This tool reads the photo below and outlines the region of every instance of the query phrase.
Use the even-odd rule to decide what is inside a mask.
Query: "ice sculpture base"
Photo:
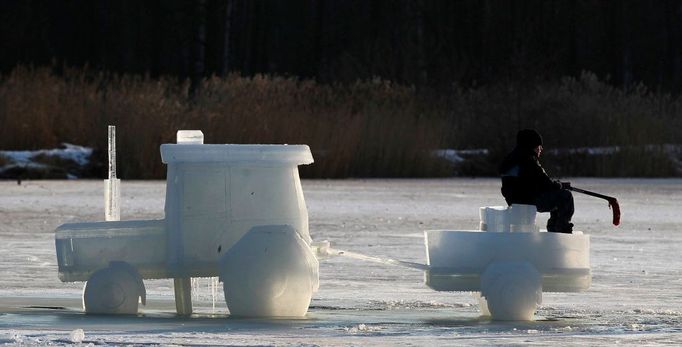
[[[432,230],[425,233],[429,269],[425,273],[425,284],[436,291],[463,291],[480,292],[490,306],[491,301],[501,303],[497,305],[513,305],[514,301],[524,300],[530,302],[526,295],[532,298],[532,292],[539,290],[549,292],[580,292],[588,289],[591,284],[591,271],[589,263],[589,236],[576,232],[572,234],[565,234],[542,232],[494,232],[458,230]],[[527,313],[516,313],[496,314],[495,308],[489,307],[493,319],[530,319]],[[508,293],[517,291],[516,298]],[[500,295],[505,295],[504,301],[500,299]],[[537,281],[533,280],[537,274]]]

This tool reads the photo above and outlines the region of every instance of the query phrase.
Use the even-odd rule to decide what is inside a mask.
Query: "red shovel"
[[[566,189],[573,191],[581,193],[595,197],[607,200],[609,204],[609,206],[612,210],[613,214],[613,225],[618,226],[620,223],[620,209],[619,204],[616,198],[585,190],[570,186]]]

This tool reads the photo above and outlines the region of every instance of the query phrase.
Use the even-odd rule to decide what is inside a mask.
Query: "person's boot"
[[[557,232],[556,227],[555,218],[550,217],[547,222],[547,223],[546,227],[548,232]]]
[[[559,227],[556,227],[554,232],[565,233],[571,234],[572,233],[574,224],[572,223],[567,223]]]

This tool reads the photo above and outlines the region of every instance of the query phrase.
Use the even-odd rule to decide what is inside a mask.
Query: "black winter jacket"
[[[542,192],[561,189],[561,183],[558,181],[551,180],[541,165],[533,150],[517,146],[504,160],[499,169],[502,180],[502,194],[509,205],[516,203],[523,204],[536,205],[536,199]]]

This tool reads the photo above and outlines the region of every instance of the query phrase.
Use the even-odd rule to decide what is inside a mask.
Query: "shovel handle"
[[[620,209],[618,201],[615,197],[608,196],[594,192],[570,186],[566,189],[573,191],[581,193],[606,200],[609,202],[609,206],[612,210],[613,214],[613,225],[618,226],[620,223]]]

